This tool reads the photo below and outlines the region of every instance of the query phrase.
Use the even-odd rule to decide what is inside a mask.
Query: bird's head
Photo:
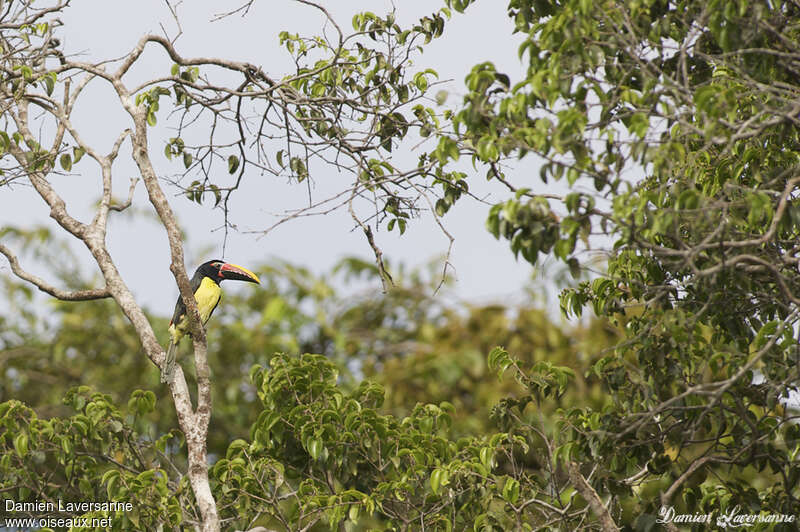
[[[241,266],[225,262],[221,260],[216,259],[205,262],[196,270],[203,275],[212,279],[218,283],[225,279],[251,282],[261,284],[257,275],[251,271]]]

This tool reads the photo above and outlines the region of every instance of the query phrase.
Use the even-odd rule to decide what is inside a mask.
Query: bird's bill
[[[219,275],[224,279],[252,282],[260,284],[260,281],[257,275],[251,271],[239,265],[228,263],[222,265],[219,271]]]

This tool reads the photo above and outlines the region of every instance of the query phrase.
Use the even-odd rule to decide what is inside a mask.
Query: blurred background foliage
[[[490,410],[503,398],[515,395],[520,387],[510,378],[499,379],[487,366],[486,355],[499,344],[528,366],[545,360],[575,370],[575,384],[560,397],[539,406],[541,414],[578,404],[602,408],[604,397],[597,380],[583,375],[620,338],[617,328],[593,318],[567,324],[548,312],[544,287],[531,284],[511,306],[498,303],[471,304],[451,298],[446,285],[434,296],[441,274],[433,265],[425,271],[393,268],[396,287],[386,295],[381,292],[379,275],[374,265],[357,258],[344,258],[329,274],[318,276],[302,266],[279,262],[252,266],[263,281],[260,290],[227,291],[208,329],[209,353],[214,379],[215,412],[209,436],[209,453],[222,455],[232,439],[246,437],[262,407],[248,373],[253,364],[266,365],[273,352],[323,354],[341,369],[338,385],[352,391],[365,379],[383,386],[385,394],[382,410],[402,418],[418,404],[449,402],[454,406],[451,431],[454,437],[491,432]],[[140,432],[156,437],[176,426],[171,401],[163,400],[166,389],[158,386],[158,372],[143,355],[133,329],[111,300],[71,303],[45,298],[25,283],[4,275],[1,297],[10,304],[0,310],[0,402],[16,398],[44,417],[68,415],[71,410],[62,400],[73,386],[84,385],[110,396],[115,404],[124,404],[135,389],[153,389],[159,395],[154,415],[138,420]],[[81,273],[68,269],[70,250],[54,243],[48,256],[37,257],[51,267],[65,286],[81,288]],[[147,310],[158,335],[166,340],[170,309]],[[185,362],[191,351],[185,341],[178,359]],[[193,364],[183,363],[184,369],[192,380]],[[34,237],[48,239],[44,231]]]

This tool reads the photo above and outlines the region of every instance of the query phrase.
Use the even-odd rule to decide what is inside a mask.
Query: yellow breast
[[[204,277],[194,295],[202,323],[205,325],[221,298],[222,293],[220,286],[208,277]],[[188,328],[188,317],[184,314],[177,324],[172,324],[169,329],[173,342],[176,343],[185,335]]]
[[[204,277],[201,282],[200,286],[195,293],[195,297],[201,319],[204,324],[207,322],[216,306],[221,298],[221,290],[220,286],[208,277]]]

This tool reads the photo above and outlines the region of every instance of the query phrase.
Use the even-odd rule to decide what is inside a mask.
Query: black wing
[[[186,313],[186,308],[179,294],[177,299],[172,319],[169,323],[177,325],[181,319]],[[197,291],[201,284],[203,276],[199,271],[196,271],[190,281],[190,287],[193,294]]]

